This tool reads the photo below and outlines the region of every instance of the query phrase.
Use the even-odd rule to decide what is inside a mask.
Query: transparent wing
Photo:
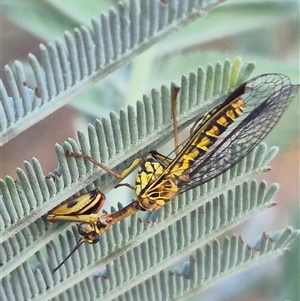
[[[182,192],[202,184],[214,178],[233,166],[241,160],[256,146],[263,140],[279,120],[289,103],[293,98],[299,89],[299,86],[294,86],[285,87],[280,97],[277,97],[278,102],[273,101],[272,97],[268,101],[263,103],[237,126],[222,142],[209,153],[202,158],[201,162],[192,166],[190,173],[190,178],[189,182],[180,181],[178,184],[180,192]]]
[[[215,112],[222,113],[223,108],[238,97],[243,99],[245,106],[243,113],[223,132],[208,150],[207,152],[199,154],[188,170],[182,170],[182,176],[180,176],[177,183],[180,193],[200,185],[216,177],[237,163],[247,155],[254,147],[260,143],[276,124],[279,120],[299,89],[299,85],[291,85],[288,77],[278,74],[265,74],[256,77],[246,82],[230,94],[223,103],[219,105],[204,117],[195,127],[194,134],[181,145],[182,149],[187,149],[186,146],[194,135],[200,135],[202,126],[206,122],[217,122],[214,120]],[[178,156],[174,159],[178,164],[173,166],[179,167],[185,153],[180,152]],[[188,148],[189,152],[193,152],[193,148]],[[171,169],[168,173],[176,172]]]

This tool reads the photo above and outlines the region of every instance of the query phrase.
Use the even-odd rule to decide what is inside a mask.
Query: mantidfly
[[[54,223],[59,222],[73,222],[77,223],[78,233],[80,234],[81,238],[70,253],[51,273],[55,273],[76,250],[85,242],[92,244],[97,243],[101,234],[105,232],[109,228],[116,223],[133,214],[139,210],[138,203],[135,202],[136,208],[133,203],[123,208],[119,211],[114,212],[110,214],[105,214],[99,215],[95,213],[99,212],[102,208],[106,199],[104,194],[100,190],[96,189],[81,196],[68,201],[48,212],[47,219]],[[94,230],[96,227],[97,231]]]
[[[192,127],[190,137],[179,145],[178,141],[176,104],[179,87],[175,88],[172,107],[175,149],[167,157],[155,151],[150,151],[145,158],[136,158],[129,167],[119,174],[108,168],[91,157],[83,154],[68,152],[67,157],[83,158],[93,163],[118,179],[123,180],[135,169],[139,166],[134,186],[124,183],[117,186],[126,186],[135,191],[137,200],[120,210],[110,214],[99,215],[93,214],[64,216],[57,217],[55,211],[47,217],[52,221],[63,221],[80,222],[78,228],[83,240],[89,243],[95,243],[99,240],[99,236],[115,223],[131,215],[140,210],[152,211],[157,210],[179,194],[202,184],[216,177],[236,164],[257,146],[273,128],[279,120],[299,89],[299,85],[292,85],[288,77],[277,73],[272,74],[262,74],[247,81],[230,93],[226,99],[207,114],[196,121]],[[79,247],[78,244],[72,252]]]

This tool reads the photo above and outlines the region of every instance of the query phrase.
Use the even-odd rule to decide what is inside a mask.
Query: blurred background
[[[55,170],[57,163],[54,147],[55,143],[62,143],[69,137],[76,138],[77,129],[85,131],[88,123],[94,123],[95,118],[108,118],[110,110],[117,112],[129,104],[135,105],[136,100],[142,99],[143,94],[149,94],[152,88],[159,89],[162,84],[169,85],[172,80],[180,85],[180,76],[196,70],[198,66],[206,67],[209,63],[213,64],[240,56],[243,61],[253,61],[257,64],[253,75],[274,72],[282,73],[290,77],[293,83],[300,83],[299,14],[299,0],[279,1],[248,1],[236,0],[228,1],[211,11],[207,15],[155,45],[150,49],[136,57],[132,62],[113,73],[67,105],[0,148],[0,177],[5,178],[6,174],[16,178],[16,167],[23,167],[23,160],[31,161],[32,157],[38,158],[42,165],[45,175]],[[1,1],[0,67],[1,78],[6,86],[4,71],[5,64],[12,66],[15,59],[27,64],[27,53],[32,53],[39,58],[39,44],[62,38],[65,30],[71,31],[82,24],[90,28],[90,17],[98,18],[101,12],[106,12],[111,5],[116,5],[118,1],[109,0],[101,1],[91,0],[83,6],[81,1],[45,1],[31,0],[22,2],[15,0]],[[275,200],[278,205],[256,216],[231,232],[242,235],[245,242],[250,244],[264,231],[273,231],[291,225],[299,228],[299,168],[300,164],[299,98],[299,94],[274,130],[265,141],[269,146],[276,145],[280,147],[280,152],[271,163],[272,171],[257,177],[270,183],[275,182],[281,184]],[[300,280],[299,247],[294,242],[291,252],[274,263],[272,260],[220,283],[219,287],[214,287],[201,295],[201,300],[248,300],[300,300],[299,287]],[[108,206],[112,205],[124,198],[125,189],[121,189],[108,194]],[[28,74],[28,86],[34,88],[35,84],[32,75]],[[132,195],[125,198],[130,200]]]

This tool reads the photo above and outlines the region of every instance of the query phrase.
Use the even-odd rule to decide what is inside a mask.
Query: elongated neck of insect
[[[111,224],[114,224],[121,220],[125,219],[125,218],[130,216],[134,214],[138,211],[139,211],[143,210],[141,206],[139,205],[138,201],[135,201],[131,203],[118,211],[112,213],[107,216],[111,219]]]

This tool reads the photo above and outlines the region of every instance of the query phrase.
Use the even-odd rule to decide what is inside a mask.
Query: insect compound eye
[[[93,228],[92,224],[88,223],[80,223],[78,226],[78,231],[81,236],[85,236],[88,235],[94,231],[94,226]]]
[[[95,230],[92,224],[88,223],[80,223],[78,226],[78,232],[83,238],[87,243],[94,244],[98,242],[99,240],[99,235]]]

